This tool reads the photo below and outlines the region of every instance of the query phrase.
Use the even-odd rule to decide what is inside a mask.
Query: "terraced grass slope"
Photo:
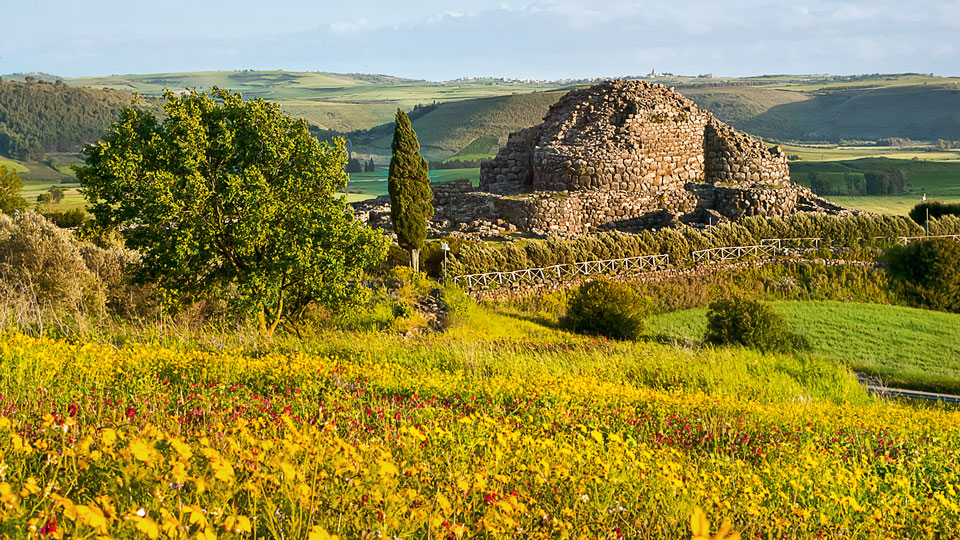
[[[774,302],[773,306],[788,322],[790,326],[810,340],[813,352],[846,365],[855,370],[879,377],[891,386],[932,390],[960,394],[960,319],[960,315],[897,306],[826,301],[805,301],[801,302]],[[685,340],[701,340],[706,330],[706,307],[651,317],[646,328],[651,335],[662,335]]]
[[[765,111],[742,121],[736,127],[761,136],[786,140],[822,140],[837,141],[841,139],[873,140],[891,137],[901,137],[919,140],[947,139],[960,141],[960,86],[956,83],[888,87],[884,88],[824,90],[806,93],[807,99],[774,105]]]

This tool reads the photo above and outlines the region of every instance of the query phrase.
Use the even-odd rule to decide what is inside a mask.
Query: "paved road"
[[[945,394],[913,390],[894,388],[890,388],[882,385],[875,379],[858,372],[857,377],[859,381],[870,393],[891,398],[935,401],[952,404],[960,404],[960,395]]]

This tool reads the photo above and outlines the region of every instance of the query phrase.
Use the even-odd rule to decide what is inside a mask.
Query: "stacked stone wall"
[[[506,145],[501,149],[493,160],[484,161],[481,165],[480,186],[484,191],[493,192],[513,192],[532,187],[533,179],[533,152],[539,128],[533,127],[516,132],[510,135]]]
[[[642,81],[608,81],[592,87],[571,91],[550,108],[542,124],[513,133],[496,157],[481,164],[479,192],[465,181],[433,185],[436,210],[432,229],[491,235],[517,230],[539,234],[577,235],[605,229],[632,231],[681,223],[708,225],[749,216],[785,217],[799,211],[839,214],[847,211],[791,183],[784,153],[778,146],[769,150],[761,140],[737,132],[671,89]],[[366,206],[370,224],[383,224],[386,211],[377,203]]]
[[[740,134],[723,124],[713,119],[706,125],[704,136],[705,168],[705,178],[707,182],[713,183],[762,185],[767,186],[787,186],[791,183],[785,155],[779,146],[769,149],[758,139]]]

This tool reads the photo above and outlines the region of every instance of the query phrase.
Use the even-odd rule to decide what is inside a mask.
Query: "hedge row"
[[[855,247],[885,245],[890,242],[873,240],[878,237],[918,236],[924,233],[923,229],[907,217],[866,215],[843,217],[814,214],[798,214],[785,219],[752,217],[737,222],[718,225],[706,233],[688,227],[635,234],[608,232],[572,238],[549,237],[545,239],[504,242],[455,243],[449,261],[449,276],[542,267],[573,262],[622,258],[667,253],[674,264],[685,264],[691,251],[716,247],[755,245],[765,238],[823,238],[825,245]],[[960,218],[948,216],[938,220],[931,219],[930,234],[960,234]]]
[[[960,216],[960,203],[950,203],[938,201],[927,201],[916,205],[910,212],[909,215],[916,223],[923,225],[927,218],[927,211],[931,220],[949,216],[955,217]]]

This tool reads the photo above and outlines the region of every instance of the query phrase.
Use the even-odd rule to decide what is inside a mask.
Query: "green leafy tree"
[[[392,157],[389,167],[388,186],[391,202],[391,219],[398,238],[399,245],[410,252],[411,265],[415,271],[419,271],[419,250],[422,248],[427,235],[427,221],[433,216],[434,210],[431,203],[433,196],[428,175],[427,163],[421,155],[418,140],[408,117],[402,110],[398,109],[396,117],[396,125],[392,146]]]
[[[15,169],[0,165],[0,213],[7,214],[12,214],[25,208],[26,202],[20,195],[23,185],[23,183]]]
[[[37,203],[41,205],[52,204],[59,204],[65,197],[66,188],[57,186],[52,186],[45,193],[41,193],[37,198]]]
[[[310,135],[306,123],[283,114],[278,106],[259,99],[244,102],[240,94],[216,88],[209,93],[193,91],[180,96],[166,92],[163,120],[148,111],[127,107],[100,142],[84,149],[85,165],[75,169],[97,230],[121,229],[129,245],[144,254],[140,279],[156,282],[167,305],[230,292],[237,306],[259,316],[264,330],[272,333],[282,318],[295,323],[312,303],[318,302],[336,309],[356,303],[363,292],[358,282],[365,269],[383,260],[387,245],[382,236],[353,219],[340,192],[348,182],[344,169],[347,156],[342,139],[322,145]]]

